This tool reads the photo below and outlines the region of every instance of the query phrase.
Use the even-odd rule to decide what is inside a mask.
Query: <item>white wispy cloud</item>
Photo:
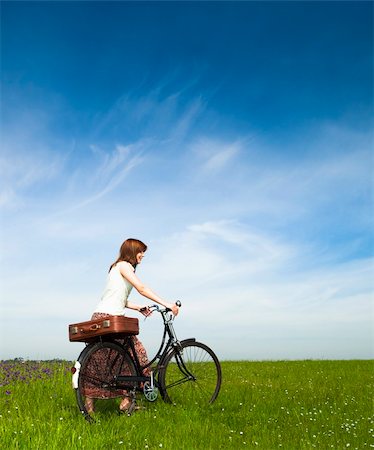
[[[57,214],[59,215],[69,213],[86,206],[99,200],[120,186],[131,171],[136,167],[141,164],[143,160],[142,151],[132,146],[127,146],[117,145],[112,153],[102,152],[103,160],[99,165],[88,171],[79,170],[79,175],[73,178],[80,183],[80,189],[74,190],[80,192],[80,197],[76,198],[72,205]]]
[[[172,90],[164,88],[170,80],[165,80],[149,90],[127,92],[121,96],[106,111],[96,116],[95,130],[91,137],[95,140],[99,140],[104,136],[112,135],[117,137],[126,136],[132,141],[137,141],[147,139],[155,140],[159,142],[168,142],[173,145],[179,144],[187,137],[189,132],[203,112],[206,105],[200,96],[189,97],[187,101],[183,89]],[[164,90],[170,91],[166,96]]]
[[[245,285],[257,277],[263,279],[265,275],[271,273],[276,274],[280,268],[296,258],[296,249],[289,243],[280,241],[273,237],[253,231],[247,226],[236,221],[220,220],[219,221],[188,225],[186,229],[153,243],[152,250],[155,254],[151,259],[159,262],[158,266],[152,268],[152,280],[174,290],[182,285],[186,289],[211,286],[231,286],[238,282]]]
[[[35,187],[40,186],[45,186],[53,180],[59,177],[63,170],[65,162],[65,158],[56,152],[52,152],[45,148],[38,151],[30,152],[28,147],[21,147],[19,142],[16,138],[14,142],[8,142],[4,148],[0,160],[0,168],[1,188],[0,196],[2,200],[2,206],[12,209],[16,209],[25,202],[25,198],[29,197],[29,191]]]
[[[97,132],[70,145],[52,147],[48,129],[43,139],[30,132],[29,147],[15,137],[1,166],[5,181],[2,197],[4,205],[17,205],[22,217],[8,214],[3,253],[7,317],[56,319],[62,330],[55,344],[66,355],[75,356],[66,337],[66,323],[88,318],[100,295],[107,268],[117,252],[121,240],[131,235],[146,240],[150,249],[138,273],[142,280],[167,299],[181,299],[184,304],[178,323],[179,336],[195,335],[202,340],[212,341],[223,356],[242,357],[312,357],[337,355],[351,357],[355,350],[341,350],[342,342],[350,349],[345,330],[356,337],[356,351],[370,332],[373,262],[359,251],[372,219],[368,211],[372,186],[370,133],[352,132],[341,124],[334,127],[322,125],[307,133],[312,137],[307,143],[302,136],[288,140],[288,150],[259,134],[231,139],[221,130],[209,133],[195,124],[208,107],[199,96],[184,103],[179,93],[163,98],[159,91],[138,98],[125,96],[103,116],[97,118]],[[22,286],[19,281],[17,254],[32,262],[24,269]],[[254,337],[262,350],[255,351],[251,346],[241,346],[235,354],[236,343]],[[236,325],[229,339],[219,332],[228,322]],[[334,244],[336,230],[353,237]],[[302,352],[302,339],[315,343]],[[368,343],[362,346],[362,355],[371,355]],[[331,336],[329,325],[341,339],[341,344]],[[154,342],[154,337],[144,328],[144,336]],[[286,351],[279,343],[282,338],[287,344]],[[57,305],[46,309],[52,298]],[[319,342],[314,333],[329,342]],[[25,208],[28,199],[35,207]],[[28,154],[27,148],[40,149]],[[130,177],[140,183],[127,182]],[[58,255],[57,262],[50,255]]]
[[[223,354],[230,355],[239,337],[243,338],[255,330],[255,340],[262,349],[267,340],[281,336],[288,344],[287,349],[278,348],[276,344],[266,352],[272,358],[299,357],[303,351],[298,349],[298,343],[305,339],[314,341],[314,348],[304,349],[304,357],[331,357],[334,353],[342,357],[351,357],[354,353],[349,345],[343,348],[353,334],[360,335],[363,342],[370,337],[370,323],[373,318],[373,283],[374,261],[368,258],[356,261],[331,264],[322,259],[312,268],[308,258],[320,258],[317,248],[315,254],[306,255],[302,248],[288,241],[280,242],[273,237],[255,232],[242,224],[220,221],[189,225],[184,231],[152,243],[149,265],[140,268],[138,272],[164,295],[181,300],[184,304],[181,313],[181,331],[187,333],[193,330],[209,340],[214,335],[218,341]],[[237,353],[245,357],[261,357],[261,352],[250,345],[245,352]],[[230,323],[234,330],[230,336],[220,339],[214,330],[225,329]],[[363,346],[361,355],[372,355],[373,349],[368,341]],[[341,341],[331,340],[330,329],[335,330]],[[316,342],[316,332],[320,339],[326,338],[326,342]]]
[[[55,99],[38,99],[39,104],[35,104],[28,98],[30,94],[29,89],[12,91],[11,100],[6,96],[10,93],[5,88],[3,97],[9,100],[7,104],[3,99],[5,112],[1,127],[0,186],[3,208],[14,210],[20,209],[28,202],[33,200],[32,190],[37,189],[41,192],[55,182],[58,183],[64,171],[69,151],[71,147],[70,142],[66,147],[66,141],[56,137],[51,130],[51,124],[53,115],[61,112],[56,105]]]
[[[189,133],[191,129],[194,125],[199,116],[202,112],[204,108],[204,104],[200,98],[197,98],[190,102],[176,122],[170,129],[170,134],[167,139],[173,143],[181,143]]]
[[[196,156],[203,169],[208,172],[219,172],[225,169],[225,168],[234,158],[238,157],[243,147],[243,142],[226,142],[212,138],[204,137],[205,138],[200,138],[192,144],[191,149],[192,153]]]
[[[3,208],[17,208],[19,204],[17,198],[17,196],[13,188],[12,188],[8,186],[3,186],[0,192],[0,209]]]

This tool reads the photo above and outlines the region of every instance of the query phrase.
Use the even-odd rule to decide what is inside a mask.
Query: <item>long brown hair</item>
[[[136,239],[129,238],[123,242],[120,248],[119,255],[116,261],[110,266],[109,271],[115,266],[118,262],[123,261],[129,262],[136,269],[137,262],[136,255],[147,250],[147,245],[141,241]]]

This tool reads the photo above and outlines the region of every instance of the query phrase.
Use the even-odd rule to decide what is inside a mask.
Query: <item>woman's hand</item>
[[[173,304],[169,304],[165,305],[167,308],[171,310],[174,316],[177,316],[179,312],[179,308],[175,303]]]
[[[152,313],[152,312],[148,306],[144,306],[139,309],[139,312],[145,316],[146,317],[150,316]]]

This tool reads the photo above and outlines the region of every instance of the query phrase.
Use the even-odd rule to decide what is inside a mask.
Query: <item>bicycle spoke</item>
[[[221,370],[218,360],[212,351],[203,344],[194,342],[192,343],[183,343],[181,352],[175,351],[169,356],[165,362],[165,366],[160,375],[160,379],[164,394],[165,400],[185,404],[189,402],[203,405],[213,402],[217,396],[220,387],[221,379]]]

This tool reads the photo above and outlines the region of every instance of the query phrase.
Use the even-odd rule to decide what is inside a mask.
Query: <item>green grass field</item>
[[[154,404],[141,399],[144,410],[137,411],[132,417],[118,415],[114,409],[97,413],[95,424],[88,424],[79,414],[71,386],[70,363],[63,361],[40,362],[4,361],[0,363],[0,440],[2,449],[192,449],[260,448],[265,449],[359,449],[374,448],[374,424],[373,397],[374,361],[354,361],[341,361],[222,362],[223,382],[219,397],[214,404],[203,409],[194,409],[166,404],[159,398]]]

